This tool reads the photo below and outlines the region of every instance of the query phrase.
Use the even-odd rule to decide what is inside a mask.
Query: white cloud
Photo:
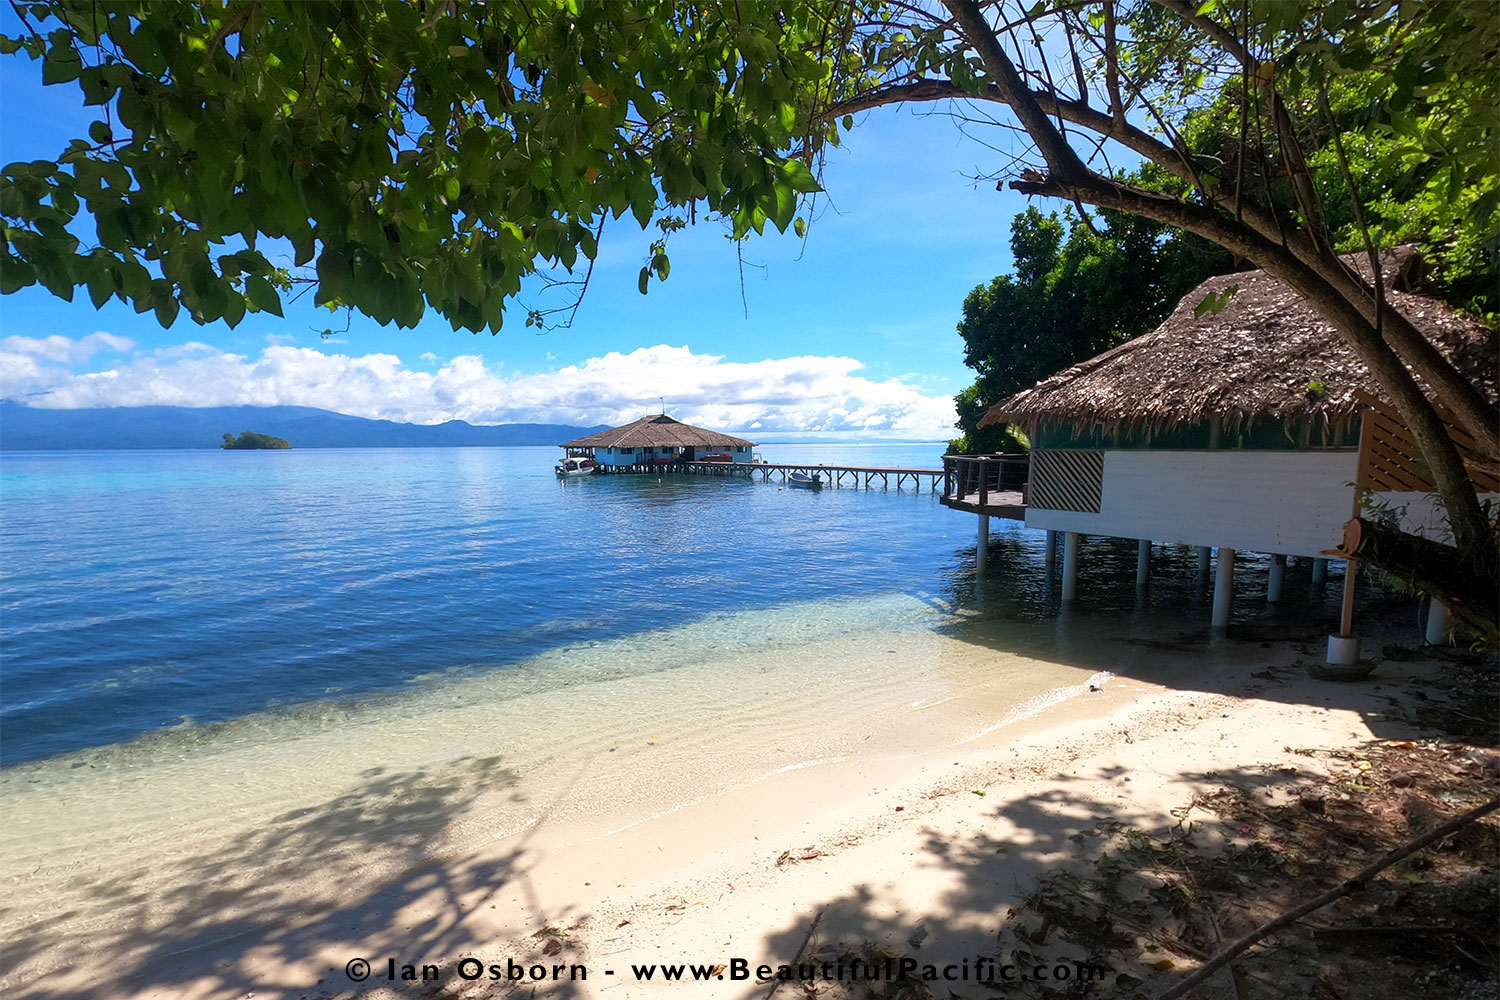
[[[954,412],[951,397],[926,395],[901,379],[874,380],[861,374],[862,364],[853,358],[809,355],[740,363],[667,345],[610,353],[548,373],[505,373],[476,355],[453,357],[434,372],[412,370],[393,354],[345,355],[283,345],[269,346],[255,359],[187,344],[91,374],[74,374],[21,360],[9,365],[0,354],[0,392],[8,396],[46,391],[32,403],[59,408],[150,405],[304,405],[362,416],[428,424],[457,418],[474,423],[538,422],[619,424],[656,410],[662,398],[668,412],[689,422],[730,430],[754,429],[763,434],[817,433],[938,439],[951,434]]]
[[[10,336],[0,339],[0,351],[5,354],[24,355],[40,361],[68,364],[77,364],[102,351],[121,353],[131,350],[136,344],[133,340],[105,332],[97,332],[76,340],[60,335],[38,338],[19,336]]]
[[[428,362],[437,362],[442,359],[437,354],[430,352],[425,352],[420,355],[420,360]]]

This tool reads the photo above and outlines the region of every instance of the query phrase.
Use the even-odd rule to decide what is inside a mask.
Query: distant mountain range
[[[159,406],[80,409],[42,409],[0,399],[0,450],[149,449],[218,449],[226,432],[238,434],[248,430],[284,438],[295,448],[517,446],[553,445],[608,428],[550,424],[475,425],[456,420],[436,425],[420,425],[362,418],[309,407],[285,406],[260,407],[240,406],[198,408]]]

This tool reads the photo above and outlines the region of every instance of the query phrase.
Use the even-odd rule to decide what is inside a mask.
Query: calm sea
[[[971,523],[944,510],[926,493],[803,492],[737,479],[618,476],[560,483],[552,473],[556,448],[252,452],[82,452],[6,455],[3,460],[3,705],[0,709],[0,749],[7,764],[119,741],[165,727],[208,723],[306,702],[353,699],[455,674],[508,670],[544,651],[699,622],[718,614],[888,593],[942,593],[960,575]],[[784,446],[771,457],[935,466],[941,445],[892,447]]]
[[[470,675],[523,670],[541,653],[573,649],[580,664],[594,644],[631,636],[663,637],[631,670],[665,670],[700,651],[669,640],[672,629],[718,622],[693,640],[742,649],[858,627],[861,613],[889,625],[881,598],[912,597],[928,610],[906,624],[933,628],[973,601],[973,517],[945,510],[927,490],[797,489],[738,478],[611,476],[561,482],[552,474],[556,448],[12,453],[0,465],[3,507],[3,701],[0,705],[0,754],[9,765],[161,731],[319,703],[352,701]],[[985,606],[990,613],[1022,619],[1043,615],[1052,604],[1039,576],[1041,534],[996,521],[997,590]],[[768,445],[768,460],[939,467],[941,445]],[[1115,581],[1093,606],[1102,613],[1134,599],[1125,577],[1134,564],[1134,544],[1098,542],[1090,566],[1093,579]],[[777,610],[776,635],[764,634],[745,613]],[[1157,580],[1159,588],[1185,585],[1180,573]],[[827,621],[829,602],[842,602],[838,622]]]
[[[22,996],[94,995],[102,982],[139,981],[168,994],[228,968],[241,950],[270,944],[319,913],[345,934],[362,899],[415,900],[430,887],[434,861],[589,848],[672,835],[671,815],[697,808],[761,815],[760,797],[803,787],[769,812],[859,801],[961,746],[1007,740],[1007,727],[1070,712],[1106,683],[1192,685],[1256,656],[1259,643],[1206,643],[1209,600],[1185,549],[1158,550],[1152,588],[1136,595],[1134,542],[1085,539],[1079,604],[1063,614],[1043,577],[1043,534],[996,521],[989,575],[973,575],[974,517],[945,510],[929,490],[798,489],[735,478],[616,476],[558,482],[555,449],[11,453],[0,458],[0,813],[0,939],[7,942],[0,992]],[[1312,592],[1305,563],[1291,571],[1286,602],[1269,612],[1255,560],[1246,558],[1234,612],[1275,626],[1336,620],[1338,587]],[[934,467],[939,445],[764,447],[768,460]],[[727,821],[720,834],[731,841],[749,828]]]

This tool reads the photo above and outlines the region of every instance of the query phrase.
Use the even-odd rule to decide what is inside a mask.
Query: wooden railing
[[[1005,493],[1024,492],[1029,476],[1029,454],[1014,454],[964,455],[943,455],[944,473],[943,496],[956,499],[977,496],[980,507],[987,505],[991,493]]]

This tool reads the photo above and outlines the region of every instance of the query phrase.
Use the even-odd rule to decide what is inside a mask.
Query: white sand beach
[[[631,967],[649,963],[776,965],[794,960],[817,917],[819,942],[875,942],[941,965],[994,954],[998,923],[1044,870],[1091,852],[1101,820],[1156,831],[1217,775],[1319,766],[1287,748],[1353,746],[1407,732],[1388,716],[1393,686],[1423,663],[1385,664],[1371,682],[1341,686],[1307,677],[1294,642],[1111,640],[1068,634],[1065,623],[1038,625],[1025,655],[928,631],[806,642],[796,656],[746,658],[731,690],[713,686],[708,663],[701,686],[671,679],[672,714],[648,690],[662,674],[596,679],[569,695],[569,729],[539,741],[516,738],[516,727],[546,724],[547,692],[414,710],[365,723],[303,719],[260,734],[250,722],[191,754],[168,741],[136,748],[137,761],[89,759],[7,771],[3,930],[7,997],[259,997],[507,995],[509,984],[463,978],[493,964],[584,966],[588,979],[536,984],[539,995],[619,997],[673,992],[710,998],[764,995],[764,982],[638,982]],[[898,686],[875,664],[888,655],[910,665]],[[380,764],[368,759],[378,736],[388,749]],[[238,754],[257,770],[232,776]]]

